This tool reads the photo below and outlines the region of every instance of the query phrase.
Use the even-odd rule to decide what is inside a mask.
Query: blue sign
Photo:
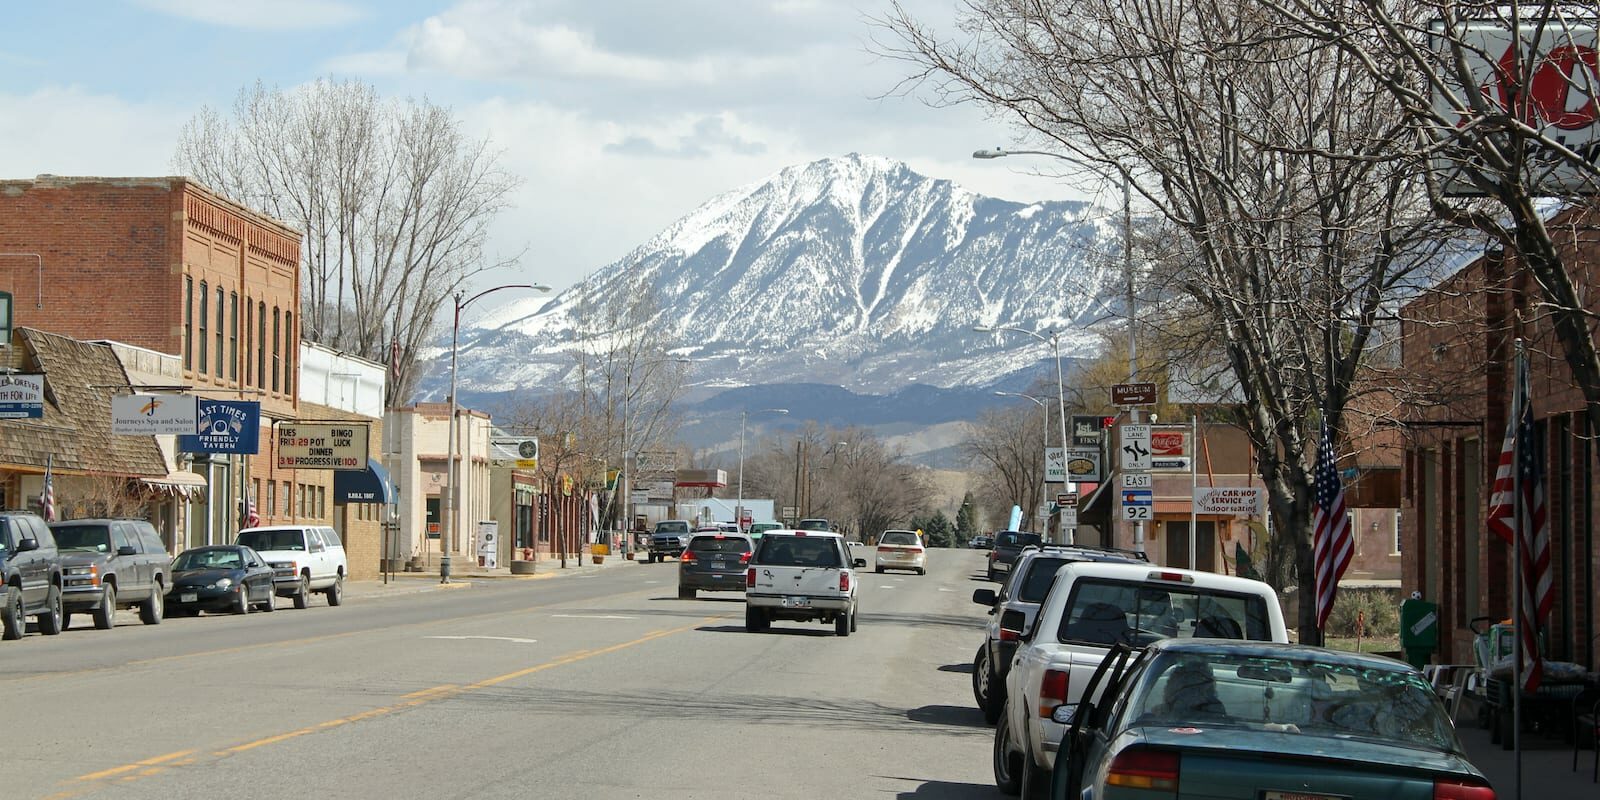
[[[1145,489],[1124,489],[1122,492],[1122,505],[1153,505],[1153,490]]]
[[[260,415],[260,403],[253,401],[226,401],[197,398],[198,434],[177,436],[179,451],[195,453],[258,454]]]

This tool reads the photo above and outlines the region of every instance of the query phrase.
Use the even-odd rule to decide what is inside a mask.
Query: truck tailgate
[[[836,568],[812,567],[798,567],[766,565],[754,567],[755,583],[748,591],[763,594],[821,597],[842,597],[846,593],[840,591],[839,582],[840,570]]]

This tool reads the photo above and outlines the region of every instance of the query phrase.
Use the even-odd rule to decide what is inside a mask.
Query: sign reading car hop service
[[[135,394],[113,396],[111,400],[113,433],[123,435],[192,435],[198,431],[197,399],[191,395]]]
[[[1195,487],[1194,492],[1194,511],[1200,514],[1219,514],[1258,517],[1262,515],[1265,490],[1261,488],[1239,487]]]
[[[368,426],[364,423],[280,423],[277,428],[277,466],[281,469],[365,469],[368,458]]]

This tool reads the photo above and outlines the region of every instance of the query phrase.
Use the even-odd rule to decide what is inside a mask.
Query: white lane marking
[[[579,615],[557,614],[550,615],[555,618],[590,619],[604,619],[627,620],[637,619],[637,617],[630,616],[610,615]]]
[[[881,590],[882,589],[894,589],[898,587],[891,585],[880,585]]]
[[[658,584],[662,582],[663,581],[655,580],[647,580],[646,583],[649,584]]]
[[[430,639],[457,640],[489,640],[504,641],[516,643],[536,643],[538,640],[525,638],[494,636],[468,635],[450,636],[443,635],[423,637]]]
[[[939,592],[954,592],[955,590],[945,587],[939,587]]]

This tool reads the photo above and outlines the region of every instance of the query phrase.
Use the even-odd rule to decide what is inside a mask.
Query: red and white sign
[[[1190,455],[1188,448],[1189,430],[1166,430],[1156,429],[1151,432],[1150,441],[1151,454],[1153,458],[1170,457],[1181,457]]]

